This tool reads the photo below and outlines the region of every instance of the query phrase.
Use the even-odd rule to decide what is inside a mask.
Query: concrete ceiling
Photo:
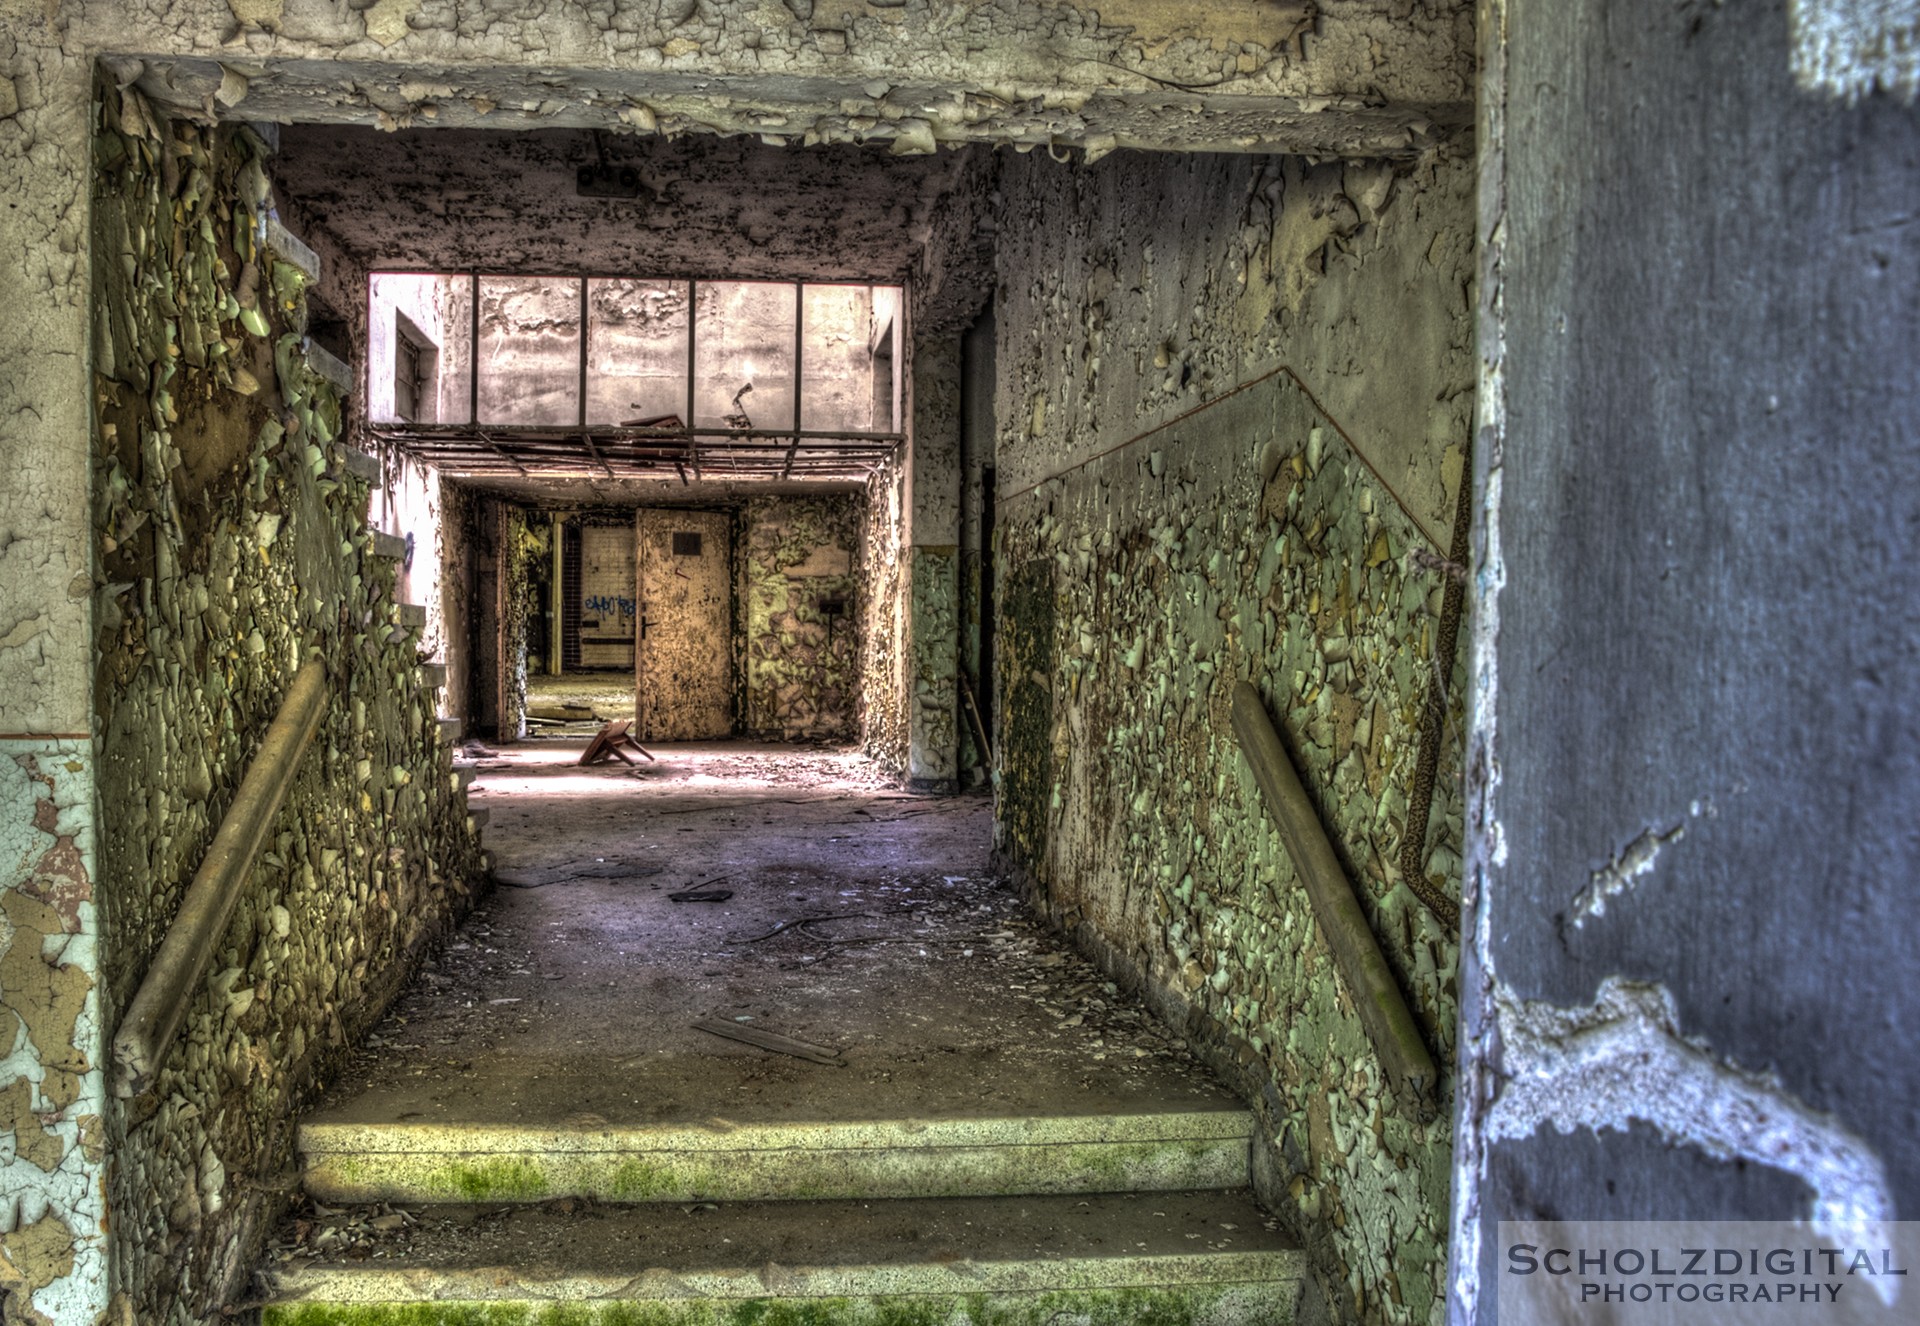
[[[415,128],[392,133],[344,125],[293,125],[282,128],[274,171],[280,190],[368,268],[681,275],[893,281],[905,275],[967,149],[905,158],[868,145],[774,146],[750,138],[626,136],[584,130],[502,131]],[[616,168],[633,167],[641,184],[638,198],[580,197],[576,171],[603,161]]]

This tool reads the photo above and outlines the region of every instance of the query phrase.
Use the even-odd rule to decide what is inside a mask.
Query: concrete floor
[[[357,1054],[320,1118],[332,1121],[639,1125],[722,1117],[738,1123],[1236,1109],[1179,1045],[1086,963],[1031,925],[1016,897],[987,872],[992,807],[984,794],[934,800],[898,793],[857,753],[738,743],[657,747],[658,765],[578,767],[579,742],[526,742],[482,763],[470,802],[491,812],[487,836],[499,885]],[[845,1067],[827,1066],[718,1038],[692,1026],[704,1018],[764,1029],[842,1052]],[[694,887],[731,890],[722,903],[670,902],[669,894]]]
[[[530,673],[527,680],[527,698],[530,706],[581,705],[593,709],[605,719],[632,717],[635,706],[635,678],[630,670],[570,671],[557,676],[539,672]]]

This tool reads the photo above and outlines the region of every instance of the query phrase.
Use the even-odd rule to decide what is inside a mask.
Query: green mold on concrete
[[[462,1163],[447,1166],[443,1181],[434,1186],[474,1201],[527,1200],[543,1198],[551,1193],[538,1167],[523,1160],[496,1160]]]
[[[950,1295],[747,1299],[730,1301],[457,1302],[342,1304],[308,1302],[272,1305],[263,1310],[261,1326],[1252,1326],[1284,1326],[1293,1319],[1294,1285],[1280,1283],[1186,1288],[1124,1288],[1011,1295]]]
[[[693,1186],[686,1183],[686,1175],[676,1173],[668,1165],[634,1159],[625,1159],[616,1163],[608,1178],[606,1196],[616,1201],[644,1201],[659,1197],[680,1195],[676,1190]]]
[[[307,1190],[327,1201],[498,1201],[580,1196],[621,1203],[699,1200],[779,1200],[1010,1195],[1171,1190],[1237,1186],[1245,1181],[1247,1138],[1237,1133],[1228,1136],[1040,1145],[912,1145],[840,1149],[778,1148],[717,1153],[657,1151],[645,1155],[565,1150],[460,1155],[397,1151],[308,1151],[306,1175]]]

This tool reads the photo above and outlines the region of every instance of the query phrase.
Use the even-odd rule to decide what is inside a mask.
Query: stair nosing
[[[1041,1294],[1066,1290],[1219,1289],[1279,1284],[1306,1274],[1305,1252],[1294,1247],[1244,1250],[1020,1258],[784,1265],[777,1268],[786,1288],[769,1285],[766,1267],[711,1266],[683,1269],[638,1265],[631,1271],[550,1271],[531,1275],[508,1264],[437,1268],[429,1263],[392,1262],[384,1266],[306,1265],[268,1272],[274,1292],[296,1294],[304,1301],[371,1302],[438,1302],[669,1301],[717,1299],[910,1297],[984,1293]],[[1111,1275],[1095,1280],[1062,1272],[1099,1265]],[[426,1279],[437,1289],[459,1287],[460,1296],[437,1292],[424,1301],[420,1292]]]
[[[1254,1120],[1250,1111],[1225,1109],[1112,1115],[1021,1116],[915,1121],[811,1121],[791,1123],[730,1123],[726,1128],[687,1123],[594,1126],[475,1123],[386,1123],[306,1121],[299,1127],[299,1147],[308,1155],[349,1154],[621,1154],[635,1152],[715,1152],[809,1150],[861,1151],[1238,1140],[1252,1136]]]

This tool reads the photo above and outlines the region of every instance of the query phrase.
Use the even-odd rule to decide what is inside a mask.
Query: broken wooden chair
[[[597,733],[579,759],[579,765],[589,765],[615,756],[630,767],[637,762],[626,752],[629,747],[652,762],[657,759],[630,734],[631,719],[609,722]]]

